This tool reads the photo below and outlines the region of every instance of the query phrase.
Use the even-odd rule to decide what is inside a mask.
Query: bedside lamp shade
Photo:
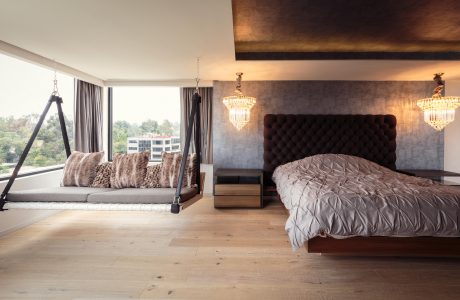
[[[224,105],[226,106],[229,112],[229,119],[231,123],[235,126],[237,130],[240,130],[249,123],[250,119],[250,109],[254,106],[256,102],[256,98],[247,96],[244,95],[241,90],[241,80],[243,73],[237,73],[237,82],[236,86],[235,95],[231,96],[224,97],[223,100]]]

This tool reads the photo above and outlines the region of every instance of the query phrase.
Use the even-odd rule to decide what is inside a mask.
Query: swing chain
[[[201,58],[197,57],[197,61],[196,65],[197,69],[197,77],[195,78],[196,84],[195,92],[198,93],[199,89],[200,75],[200,68],[199,70],[200,64],[200,59]]]
[[[57,70],[56,72],[56,62],[54,62],[55,67],[54,70],[54,79],[53,81],[54,85],[52,95],[55,96],[60,96],[58,89]]]

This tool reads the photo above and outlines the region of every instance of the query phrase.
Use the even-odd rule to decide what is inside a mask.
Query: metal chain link
[[[195,88],[196,93],[198,93],[199,87],[200,77],[199,79],[200,75],[200,57],[197,57],[196,68],[197,66],[197,77],[195,78],[196,84],[196,90]]]
[[[53,81],[54,85],[52,95],[56,96],[60,96],[58,89],[57,71],[56,68],[56,63],[54,60],[54,79]]]

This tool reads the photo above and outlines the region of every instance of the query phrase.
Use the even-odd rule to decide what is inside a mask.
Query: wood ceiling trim
[[[235,52],[235,58],[242,61],[247,60],[446,60],[453,61],[460,60],[460,52]]]

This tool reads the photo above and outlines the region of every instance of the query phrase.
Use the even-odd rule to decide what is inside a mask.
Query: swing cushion
[[[90,203],[105,203],[128,204],[170,204],[174,198],[176,189],[170,188],[150,188],[146,189],[132,188],[126,188],[124,189],[118,189],[107,192],[90,194],[86,200]],[[184,202],[188,200],[197,194],[197,189],[184,187],[181,193],[181,201]]]
[[[7,196],[7,200],[13,202],[86,202],[89,195],[113,191],[115,189],[105,188],[79,187],[52,187],[50,188],[43,188],[26,190],[11,192]]]

